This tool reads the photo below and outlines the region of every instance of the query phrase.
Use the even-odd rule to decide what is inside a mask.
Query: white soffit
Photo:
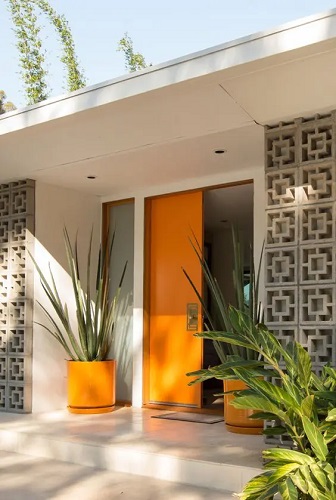
[[[243,128],[203,136],[150,147],[139,151],[135,151],[108,156],[104,158],[97,158],[74,164],[61,166],[36,172],[33,178],[47,183],[63,186],[101,196],[109,196],[116,197],[121,194],[132,196],[134,192],[145,191],[150,187],[166,184],[170,184],[202,177],[218,176],[222,174],[231,175],[234,179],[238,172],[246,172],[245,178],[250,179],[249,169],[254,168],[263,168],[263,129],[254,124]],[[227,153],[219,155],[215,154],[214,150],[219,148],[227,148]],[[96,176],[95,180],[91,181],[86,178],[90,175]]]
[[[0,161],[2,182],[28,177],[101,195],[108,195],[128,190],[186,179],[263,166],[263,129],[261,125],[336,108],[336,72],[331,71],[336,62],[336,10],[321,16],[314,16],[297,23],[286,25],[277,30],[245,38],[133,74],[47,101],[35,106],[7,114],[0,118]],[[229,150],[220,160],[213,153],[213,149],[222,148]],[[88,184],[86,175],[97,175],[95,182]]]
[[[334,43],[334,50],[273,67],[266,68],[243,76],[223,81],[221,84],[225,89],[242,107],[248,113],[259,123],[269,125],[283,120],[287,121],[298,117],[311,115],[317,113],[328,112],[336,108],[336,70],[336,43]]]
[[[92,109],[80,115],[73,115],[57,121],[21,130],[15,133],[0,136],[0,155],[2,166],[2,173],[5,177],[20,175],[22,166],[25,165],[26,175],[30,175],[53,168],[88,162],[96,158],[101,159],[117,154],[136,151],[139,157],[141,150],[151,147],[222,131],[236,129],[254,123],[251,119],[219,85],[196,85],[192,81],[172,87],[164,96],[160,90],[138,97]]]
[[[309,51],[310,55],[320,52],[323,44],[336,36],[336,9],[320,15],[307,17],[298,21],[285,24],[274,30],[259,33],[214,47],[152,67],[138,73],[128,75],[95,85],[70,94],[48,100],[32,107],[19,110],[5,117],[0,118],[0,135],[24,128],[60,118],[130,97],[225,70],[240,72],[239,66],[255,62],[257,67],[264,64],[268,65],[267,59],[276,56],[280,63],[294,58],[291,52],[298,51],[296,57],[300,56],[300,49],[303,50],[303,55]]]

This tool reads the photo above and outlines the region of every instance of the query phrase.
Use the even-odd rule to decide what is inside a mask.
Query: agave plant
[[[62,346],[72,361],[102,361],[106,359],[113,340],[118,299],[126,269],[127,263],[126,261],[115,297],[109,298],[109,272],[108,267],[114,239],[114,234],[110,245],[100,246],[97,266],[95,290],[92,294],[90,285],[91,275],[92,247],[92,231],[88,250],[86,276],[86,289],[83,288],[79,269],[77,237],[74,246],[72,246],[67,229],[64,227],[64,240],[69,270],[76,307],[77,333],[73,329],[71,323],[67,304],[62,302],[56,286],[53,274],[49,263],[50,280],[45,276],[34,257],[30,254],[40,278],[43,289],[58,319],[57,322],[42,303],[38,303],[52,327],[37,323],[52,335]]]
[[[221,343],[242,347],[255,352],[258,359],[250,360],[238,355],[230,356],[223,364],[207,369],[187,374],[196,377],[190,384],[213,378],[223,380],[233,378],[237,378],[245,382],[249,388],[235,393],[235,398],[232,403],[234,407],[241,409],[251,409],[257,411],[249,418],[280,421],[280,425],[264,429],[264,434],[288,434],[294,443],[294,449],[268,449],[263,452],[263,457],[267,461],[264,467],[265,471],[248,482],[240,496],[242,500],[264,500],[272,499],[279,493],[284,500],[334,500],[336,496],[335,478],[336,454],[336,370],[326,364],[319,377],[313,372],[311,358],[307,352],[300,344],[295,342],[283,347],[274,335],[262,324],[255,324],[249,315],[230,306],[228,312],[231,327],[228,331],[216,332],[212,331],[194,334],[198,337],[209,339]],[[267,375],[269,380],[264,380],[260,375]]]
[[[252,245],[250,245],[249,252],[250,265],[248,274],[244,276],[244,272],[243,257],[245,253],[241,238],[237,229],[233,225],[232,230],[232,237],[234,264],[233,267],[233,280],[235,295],[235,307],[248,315],[254,324],[262,323],[263,317],[262,307],[258,294],[263,248],[262,249],[257,270],[255,270],[254,261],[254,254]],[[182,270],[195,292],[202,306],[203,311],[208,323],[206,328],[211,331],[230,331],[232,327],[229,312],[229,306],[224,297],[216,278],[213,275],[204,256],[201,248],[194,234],[193,238],[190,242],[196,254],[201,266],[204,279],[209,291],[213,303],[212,311],[209,310],[201,292],[197,289],[187,271],[183,267]],[[254,351],[242,346],[219,342],[213,338],[213,343],[218,356],[222,363],[226,361],[228,356],[237,355],[246,359],[257,359],[257,355]],[[250,285],[247,294],[245,292],[245,282],[246,278]]]

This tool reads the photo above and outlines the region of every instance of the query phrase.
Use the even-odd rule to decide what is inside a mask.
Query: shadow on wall
[[[120,299],[115,327],[115,334],[114,341],[111,348],[110,357],[117,360],[117,374],[116,397],[118,401],[132,401],[132,378],[133,374],[132,367],[132,341],[133,319],[133,293],[130,292]]]

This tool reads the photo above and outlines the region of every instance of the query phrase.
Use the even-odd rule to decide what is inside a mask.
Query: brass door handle
[[[196,303],[188,303],[187,306],[187,330],[190,331],[196,331],[198,328],[198,304]]]

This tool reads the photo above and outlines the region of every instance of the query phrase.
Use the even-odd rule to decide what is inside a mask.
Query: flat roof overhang
[[[4,115],[0,119],[0,150],[1,182],[28,177],[100,195],[107,195],[150,185],[174,182],[184,178],[215,174],[223,170],[247,169],[263,165],[263,126],[299,117],[328,112],[336,108],[336,45],[336,9],[323,15],[310,17],[296,23],[287,24],[273,31],[254,35],[97,85]],[[221,147],[228,152],[219,164],[212,151]],[[86,175],[97,175],[95,183],[87,183]]]

